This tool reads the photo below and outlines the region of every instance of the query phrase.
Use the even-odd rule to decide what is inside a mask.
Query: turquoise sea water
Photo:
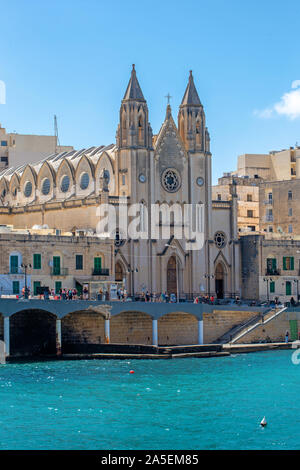
[[[229,357],[200,359],[109,361],[98,360],[80,361],[68,361],[10,364],[0,366],[0,449],[187,449],[298,449],[300,445],[300,367],[291,363],[291,350],[238,355]],[[266,428],[261,428],[259,424],[265,414],[268,424]]]

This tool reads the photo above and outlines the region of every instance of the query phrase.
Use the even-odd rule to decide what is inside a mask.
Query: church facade
[[[175,204],[180,206],[197,204],[203,206],[203,220],[204,242],[200,249],[187,249],[185,241],[175,237],[175,224],[171,223],[169,237],[163,238],[132,239],[125,236],[119,228],[109,235],[115,239],[113,266],[116,281],[124,281],[130,295],[148,290],[153,293],[179,293],[180,297],[190,297],[200,294],[213,294],[218,297],[240,295],[240,267],[239,244],[237,236],[237,198],[234,190],[229,201],[213,201],[211,190],[211,163],[210,140],[203,106],[198,95],[191,72],[178,114],[178,124],[174,121],[170,105],[167,106],[165,119],[158,134],[153,136],[149,118],[149,110],[133,66],[130,79],[120,109],[120,115],[115,144],[54,154],[36,163],[25,163],[19,167],[6,169],[0,173],[0,224],[9,224],[17,228],[30,228],[37,226],[71,232],[76,236],[86,236],[96,233],[98,220],[95,211],[103,204],[110,204],[120,210],[120,201],[146,208],[146,224],[151,234],[152,221],[150,207],[154,204],[164,204],[171,207]]]

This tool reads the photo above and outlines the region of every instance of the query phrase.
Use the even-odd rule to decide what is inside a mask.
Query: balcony
[[[109,269],[107,268],[100,268],[96,269],[93,269],[92,271],[92,275],[95,276],[109,276]]]
[[[268,200],[264,200],[263,203],[266,205],[272,205],[273,203],[273,199],[266,199]]]
[[[273,215],[267,215],[264,217],[264,221],[267,222],[273,222]]]
[[[50,275],[53,276],[67,276],[69,273],[69,269],[67,268],[51,268],[50,271]]]
[[[268,268],[270,269],[266,269],[265,274],[267,276],[280,276],[281,274],[281,273],[280,269],[275,268],[277,269]]]

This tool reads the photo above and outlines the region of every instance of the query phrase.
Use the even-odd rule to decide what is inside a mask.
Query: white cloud
[[[256,115],[263,118],[269,118],[276,115],[282,115],[287,117],[292,120],[300,117],[300,80],[293,80],[291,87],[291,91],[284,93],[279,102],[275,103],[274,105],[263,110],[255,110],[254,113]]]

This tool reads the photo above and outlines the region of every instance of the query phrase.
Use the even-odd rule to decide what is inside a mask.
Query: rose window
[[[214,241],[216,246],[220,249],[224,247],[226,243],[226,237],[224,233],[222,232],[216,232],[215,236],[214,237]]]
[[[175,192],[179,189],[180,185],[180,177],[177,171],[172,169],[169,169],[165,170],[162,176],[162,184],[165,190],[169,192]]]

